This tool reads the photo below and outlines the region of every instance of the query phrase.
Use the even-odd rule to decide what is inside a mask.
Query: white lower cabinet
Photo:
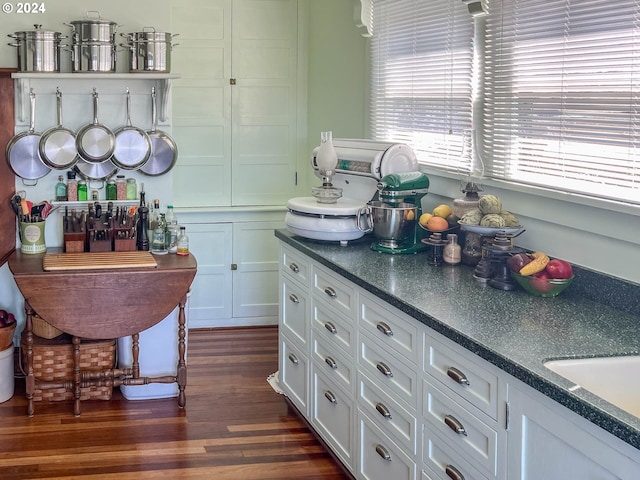
[[[640,480],[640,452],[624,442],[599,428],[519,381],[515,380],[509,385],[510,425],[508,437],[509,461],[507,476],[508,480],[528,480],[551,479],[574,480]]]
[[[366,414],[358,410],[358,421],[359,445],[357,478],[369,480],[416,480],[416,461],[409,455],[378,427]]]
[[[299,349],[286,336],[280,335],[279,354],[279,382],[282,389],[300,412],[308,417],[309,393],[309,364],[308,357]]]
[[[185,225],[190,241],[190,250],[198,261],[198,270],[192,286],[189,308],[190,328],[266,325],[276,324],[278,317],[278,243],[273,234],[273,230],[283,225],[284,212],[275,211],[263,213],[246,211],[242,213],[220,212],[198,212],[180,211],[178,215],[179,224]],[[264,221],[256,218],[273,220]]]
[[[362,480],[640,480],[640,451],[634,448],[486,361],[286,244],[281,243],[280,262],[280,378],[284,392],[354,476]]]
[[[353,472],[356,436],[354,426],[355,410],[352,394],[344,391],[320,372],[316,370],[315,363],[312,368],[313,372],[312,385],[313,396],[312,405],[311,423],[316,430],[342,462],[349,470]]]

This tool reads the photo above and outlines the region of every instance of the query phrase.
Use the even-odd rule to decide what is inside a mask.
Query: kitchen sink
[[[630,356],[604,357],[554,360],[545,362],[544,366],[579,386],[639,418],[640,416],[640,355],[632,355]]]

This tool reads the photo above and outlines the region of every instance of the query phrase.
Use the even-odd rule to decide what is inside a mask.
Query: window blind
[[[640,123],[640,0],[486,0],[486,34],[483,143],[482,152],[487,176],[607,198],[640,203],[640,163],[638,156]]]
[[[406,143],[413,147],[420,162],[458,173],[470,173],[471,157],[469,149],[464,149],[465,135],[471,128],[473,37],[473,20],[466,7],[461,1],[441,0],[373,0],[373,36],[371,41],[370,138]]]

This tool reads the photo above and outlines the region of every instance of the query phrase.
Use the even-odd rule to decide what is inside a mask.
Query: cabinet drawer
[[[282,335],[280,335],[280,358],[279,373],[281,385],[286,394],[306,418],[308,415],[308,391],[309,367],[307,357],[300,352],[293,344]]]
[[[280,263],[281,271],[286,272],[306,286],[309,281],[309,262],[307,257],[293,249],[281,244],[281,254],[280,258],[281,264]]]
[[[317,338],[315,332],[312,333],[312,355],[314,363],[314,368],[323,372],[327,377],[331,379],[349,392],[354,392],[356,368],[355,363],[352,359],[347,358],[333,347],[327,344],[322,337]]]
[[[284,275],[280,275],[281,286],[280,293],[280,327],[287,336],[297,342],[302,349],[307,345],[310,333],[310,323],[308,320],[308,292]]]
[[[366,415],[359,411],[358,416],[360,440],[360,446],[358,472],[358,478],[369,480],[416,480],[416,465],[415,461],[379,429]]]
[[[499,383],[497,374],[484,366],[485,361],[470,353],[462,354],[463,346],[449,347],[428,334],[425,338],[425,372],[441,382],[475,407],[495,420],[499,417],[498,407]]]
[[[412,454],[416,455],[417,435],[417,422],[416,415],[411,413],[377,387],[365,377],[360,375],[358,379],[358,396],[359,408],[368,414],[368,415],[378,426],[383,431],[396,439],[404,449]]]
[[[360,294],[359,323],[360,330],[375,338],[385,345],[385,349],[391,349],[406,358],[412,363],[417,364],[419,356],[420,337],[416,321],[405,314],[391,307],[376,300],[368,295]]]
[[[456,453],[478,466],[480,470],[490,476],[495,476],[497,472],[497,451],[498,435],[496,431],[484,423],[450,398],[444,391],[439,388],[427,379],[424,383],[424,399],[423,403],[424,417],[427,421],[426,430],[438,430],[445,439],[453,446]]]
[[[313,265],[312,268],[312,289],[315,297],[324,301],[349,318],[355,318],[356,300],[356,294],[354,286],[347,282],[338,275],[331,272],[323,268]]]
[[[355,355],[356,345],[355,322],[351,319],[339,315],[322,302],[318,302],[313,297],[311,300],[311,310],[313,329],[329,343],[341,349],[353,358]]]
[[[450,480],[454,479],[469,480],[489,480],[496,477],[488,477],[484,475],[466,461],[460,458],[462,456],[457,453],[454,448],[442,440],[428,428],[425,428],[425,437],[423,441],[423,461],[433,473],[434,480]]]
[[[418,373],[416,367],[406,365],[396,356],[389,352],[369,338],[364,335],[360,335],[359,348],[359,363],[361,371],[388,394],[407,403],[412,408],[416,408],[419,394]]]
[[[313,377],[314,387],[313,411],[311,422],[323,439],[327,442],[334,452],[349,469],[353,472],[354,454],[356,443],[353,423],[355,416],[354,405],[352,399],[344,394],[340,388],[320,373],[314,371]]]

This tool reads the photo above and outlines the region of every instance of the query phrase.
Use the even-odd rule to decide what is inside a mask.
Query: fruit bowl
[[[460,225],[455,225],[443,230],[432,230],[426,227],[419,223],[418,224],[421,229],[427,232],[434,233],[439,233],[443,234],[443,238],[446,238],[446,234],[450,233],[454,233],[458,231],[460,229]]]
[[[539,278],[531,275],[527,276],[526,277],[515,272],[511,272],[512,276],[521,287],[528,293],[534,296],[543,297],[554,297],[558,295],[568,287],[573,282],[574,275],[567,279]]]

